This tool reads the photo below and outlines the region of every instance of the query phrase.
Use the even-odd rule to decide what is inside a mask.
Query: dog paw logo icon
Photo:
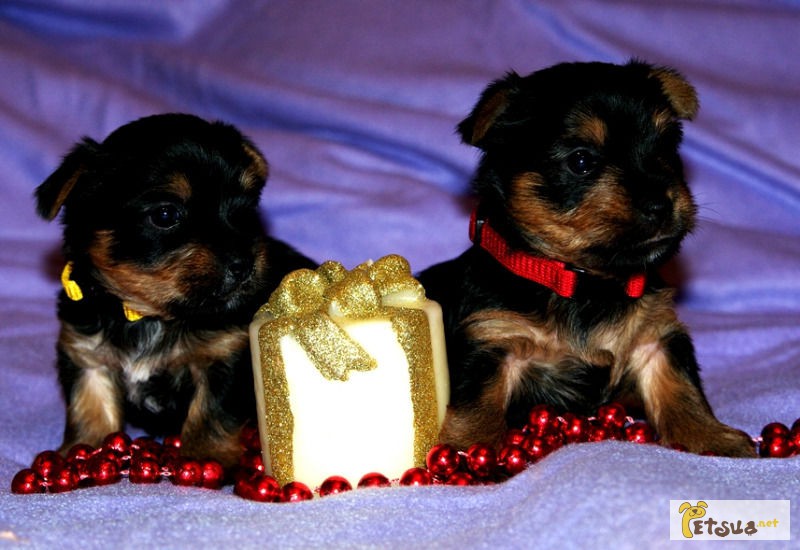
[[[690,521],[705,517],[708,504],[703,501],[698,501],[696,505],[692,506],[689,502],[683,502],[679,508],[679,513],[682,514],[682,533],[685,538],[693,538],[693,534],[690,525]]]

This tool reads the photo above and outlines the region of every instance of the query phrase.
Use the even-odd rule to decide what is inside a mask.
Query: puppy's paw
[[[690,451],[694,453],[711,453],[718,456],[741,458],[755,458],[757,455],[754,441],[747,433],[718,422],[690,432],[685,431],[680,435],[662,439],[662,444],[669,445],[675,443],[683,445]]]
[[[756,452],[755,444],[751,437],[746,433],[740,430],[721,424],[717,429],[716,436],[704,442],[705,446],[700,452],[709,451],[715,455],[719,456],[743,458],[756,458]]]

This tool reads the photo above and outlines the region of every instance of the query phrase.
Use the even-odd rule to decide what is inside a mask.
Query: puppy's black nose
[[[250,273],[252,262],[245,258],[237,257],[239,258],[233,258],[227,263],[226,268],[232,279],[237,282],[242,282]]]
[[[640,207],[643,214],[649,219],[655,222],[661,221],[668,217],[672,210],[672,202],[668,197],[664,196],[665,197],[650,198],[642,203]]]

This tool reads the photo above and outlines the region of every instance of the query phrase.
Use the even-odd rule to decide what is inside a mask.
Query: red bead
[[[285,485],[282,490],[282,502],[288,502],[286,503],[305,501],[313,499],[313,493],[307,485],[297,481],[292,481]]]
[[[447,485],[462,486],[468,486],[474,484],[474,477],[468,472],[460,471],[455,472],[447,478],[446,483]]]
[[[116,432],[106,436],[101,444],[103,448],[112,450],[120,456],[128,455],[130,452],[131,440],[129,436],[123,432]]]
[[[282,498],[283,494],[281,487],[273,477],[261,474],[255,474],[248,477],[243,476],[238,479],[234,487],[234,493],[246,499],[261,502],[280,502]]]
[[[439,444],[432,447],[428,453],[426,458],[426,462],[429,472],[435,476],[443,479],[448,477],[458,469],[461,463],[461,456],[455,448],[446,444]]]
[[[566,443],[576,443],[588,441],[589,435],[590,425],[587,418],[570,413],[565,413],[563,416],[562,432]]]
[[[485,444],[477,443],[469,447],[466,453],[466,464],[471,473],[479,478],[485,478],[492,475],[497,465],[497,456],[493,448]]]
[[[163,442],[163,446],[168,447],[179,449],[181,446],[181,442],[180,435],[173,435],[164,437]]]
[[[620,431],[619,429],[613,426],[601,424],[597,421],[592,421],[590,425],[588,441],[593,442],[598,442],[608,440],[617,440],[621,438]]]
[[[522,430],[513,428],[507,431],[503,443],[505,445],[521,445],[527,434]]]
[[[91,483],[98,485],[106,485],[115,483],[119,481],[121,476],[120,469],[118,463],[114,460],[109,459],[100,454],[97,454],[91,457],[87,462],[89,476]]]
[[[137,457],[132,460],[129,472],[129,479],[131,483],[142,484],[158,483],[161,479],[161,468],[157,461],[147,457]]]
[[[202,462],[201,468],[202,474],[200,485],[201,487],[211,489],[220,489],[223,485],[225,477],[225,472],[223,467],[219,462],[212,460],[207,460]]]
[[[203,477],[203,468],[199,461],[185,458],[178,462],[178,465],[174,473],[171,478],[171,480],[175,485],[184,486],[198,486],[201,484]]]
[[[626,441],[642,444],[653,443],[655,440],[655,432],[649,424],[643,421],[635,421],[625,427],[624,434]]]
[[[261,444],[259,432],[257,427],[248,424],[247,426],[243,427],[240,434],[240,441],[246,450],[261,451]]]
[[[362,477],[358,483],[357,488],[363,488],[386,487],[390,486],[390,482],[388,478],[382,474],[375,472],[366,474]]]
[[[65,464],[63,468],[53,477],[50,487],[50,492],[58,493],[71,491],[79,487],[80,477],[75,467],[69,464]]]
[[[178,449],[173,447],[162,447],[159,459],[162,468],[162,472],[167,476],[171,476],[175,475],[181,464],[183,457],[181,457]]]
[[[340,476],[331,476],[324,480],[319,489],[320,496],[328,496],[346,492],[352,490],[352,487],[348,480]]]
[[[535,463],[549,454],[552,450],[551,446],[549,445],[544,437],[537,436],[532,433],[523,441],[522,448],[527,452],[528,460]]]
[[[790,431],[790,439],[795,449],[795,454],[800,453],[800,419],[798,419],[793,425]]]
[[[498,455],[498,465],[502,467],[505,472],[512,476],[522,471],[527,467],[528,459],[527,453],[521,446],[515,445],[505,445],[500,451]]]
[[[763,441],[762,442],[759,447],[759,452],[760,456],[768,458],[784,458],[792,455],[795,449],[791,439],[787,436],[776,435],[771,438]]]
[[[771,439],[776,436],[789,437],[790,433],[790,429],[785,425],[779,422],[773,422],[766,425],[762,430],[760,434],[763,440]]]
[[[423,486],[430,485],[433,481],[431,473],[423,468],[413,467],[404,472],[400,479],[400,485],[405,486]]]
[[[17,494],[28,494],[43,493],[45,490],[45,485],[43,480],[31,467],[18,471],[11,483],[11,492]]]
[[[627,416],[625,409],[620,403],[610,403],[599,407],[597,414],[597,418],[602,426],[618,430],[622,428],[626,422]]]
[[[247,450],[240,456],[239,465],[242,469],[248,472],[257,472],[264,473],[265,469],[261,452],[257,450]]]
[[[67,462],[73,463],[77,461],[84,461],[91,457],[95,450],[93,447],[87,444],[79,443],[72,446],[67,452],[66,457]]]
[[[560,430],[560,422],[554,408],[551,405],[541,404],[533,407],[529,413],[528,426],[529,431],[538,436],[543,436]]]
[[[33,461],[31,468],[43,479],[47,480],[54,474],[60,471],[66,463],[65,459],[55,451],[49,450],[38,453]]]

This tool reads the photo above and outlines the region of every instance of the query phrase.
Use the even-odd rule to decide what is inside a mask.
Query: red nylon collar
[[[524,252],[511,249],[503,237],[496,232],[486,219],[478,218],[476,208],[472,214],[470,221],[469,234],[471,241],[485,250],[489,253],[508,270],[517,275],[547,287],[563,297],[568,298],[574,297],[580,276],[583,272],[579,269],[569,266],[565,262],[530,255]],[[626,295],[632,298],[640,298],[644,294],[646,279],[645,273],[636,273],[627,280],[624,288]]]

